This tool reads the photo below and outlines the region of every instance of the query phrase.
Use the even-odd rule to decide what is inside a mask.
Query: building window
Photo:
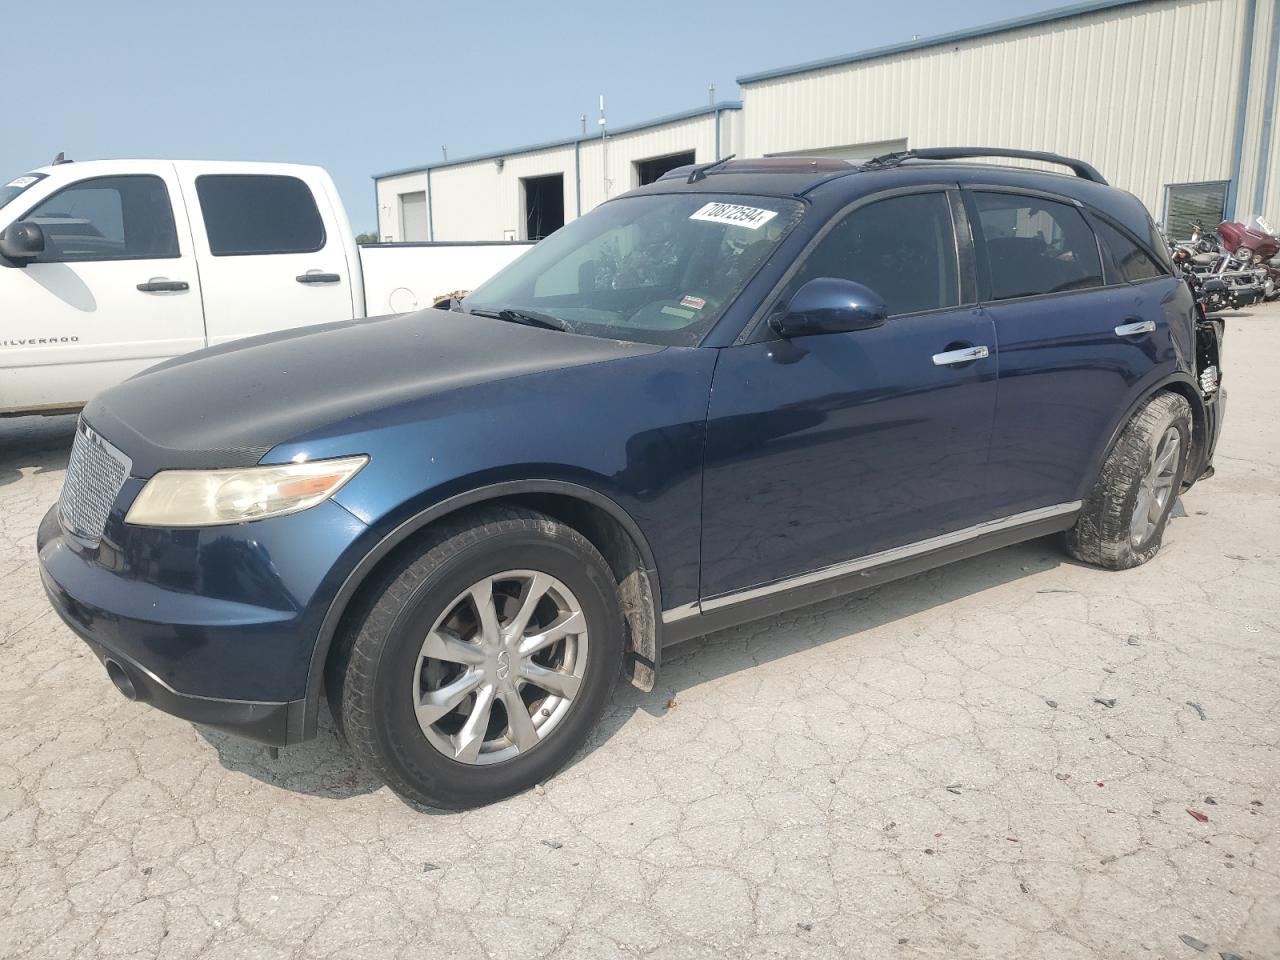
[[[1165,233],[1170,240],[1184,240],[1190,238],[1194,224],[1200,224],[1206,232],[1214,230],[1225,217],[1225,205],[1228,181],[1207,182],[1165,185]]]
[[[634,161],[635,177],[635,186],[643,186],[656,181],[669,171],[684,166],[695,164],[695,151],[690,150],[683,152]]]
[[[562,173],[546,176],[521,178],[525,209],[525,239],[535,241],[540,240],[564,225],[564,178]]]

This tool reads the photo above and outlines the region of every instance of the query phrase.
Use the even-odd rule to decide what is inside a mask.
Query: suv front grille
[[[80,420],[78,425],[59,503],[59,513],[64,529],[78,538],[95,544],[100,541],[112,505],[130,471],[131,460]]]

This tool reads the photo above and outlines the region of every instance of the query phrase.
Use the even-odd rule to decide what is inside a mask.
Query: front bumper
[[[319,627],[345,572],[344,558],[367,527],[331,501],[300,514],[235,526],[181,530],[129,527],[121,520],[128,503],[117,503],[101,545],[89,548],[64,532],[54,507],[41,522],[37,542],[41,578],[51,604],[67,625],[87,643],[121,691],[173,715],[273,745],[286,745],[306,738],[305,724],[307,680]]]

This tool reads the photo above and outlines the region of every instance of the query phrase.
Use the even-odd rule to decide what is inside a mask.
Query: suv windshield
[[[802,203],[784,198],[685,193],[640,195],[611,201],[560,229],[470,294],[462,304],[466,310],[491,315],[544,315],[563,321],[566,329],[579,333],[654,344],[697,345],[802,214]]]
[[[31,173],[16,178],[0,187],[0,208],[2,208],[28,188],[48,175],[40,173]]]

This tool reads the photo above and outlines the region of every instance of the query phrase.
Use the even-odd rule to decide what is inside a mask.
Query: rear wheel
[[[1192,434],[1191,409],[1185,398],[1173,393],[1160,393],[1136,413],[1109,454],[1098,479],[1077,520],[1066,536],[1067,551],[1079,560],[1111,569],[1125,569],[1145,563],[1158,552],[1167,522],[1182,485]]]
[[[577,531],[540,513],[500,508],[442,528],[383,575],[349,629],[329,672],[330,702],[353,749],[391,788],[415,801],[436,806],[465,807],[492,802],[543,781],[565,764],[586,738],[606,704],[622,662],[623,622],[616,584],[604,559]]]

